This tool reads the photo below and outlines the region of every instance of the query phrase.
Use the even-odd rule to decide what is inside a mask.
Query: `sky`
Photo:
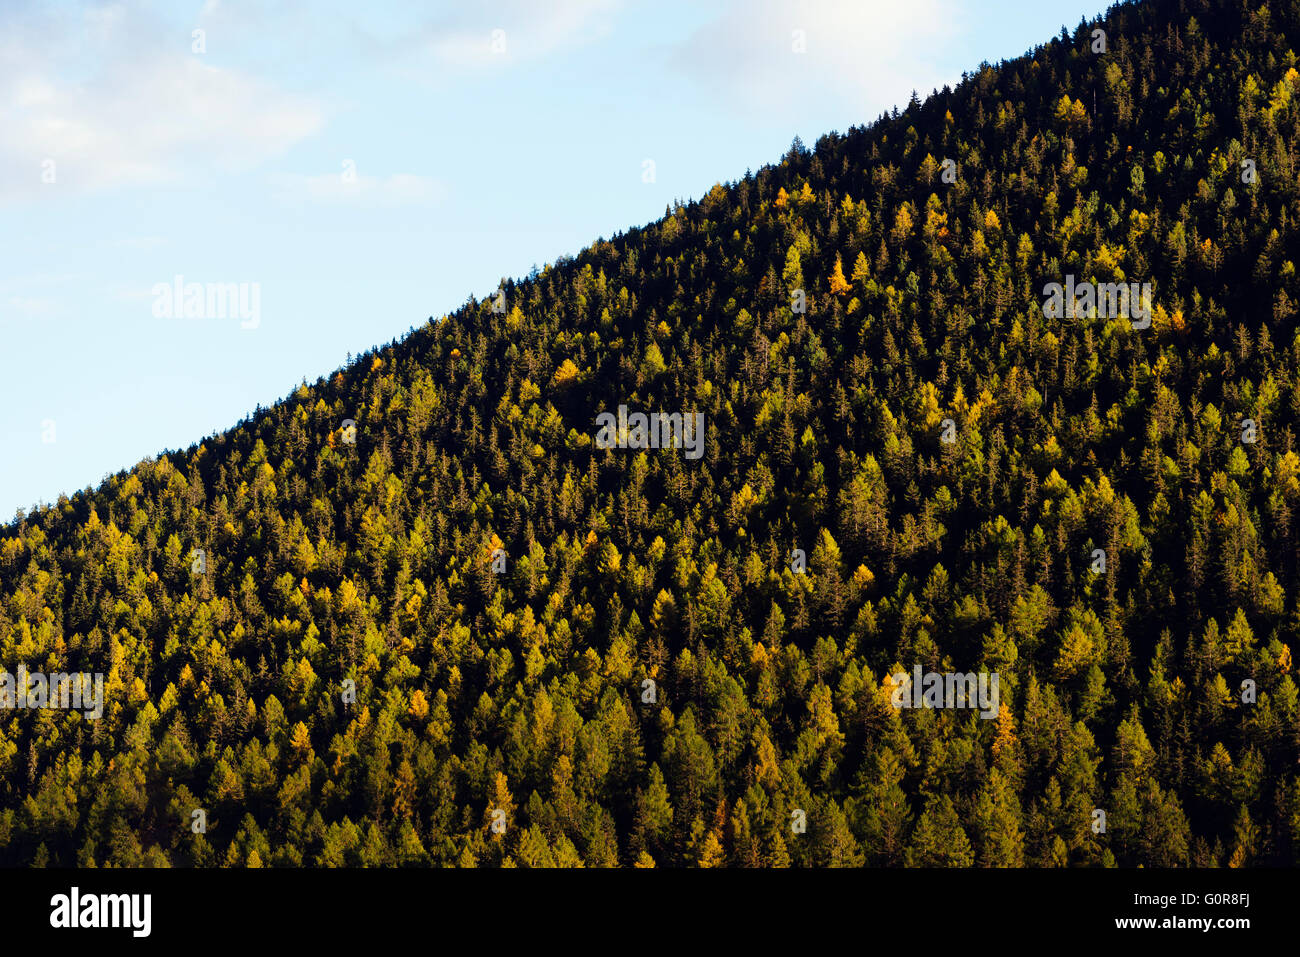
[[[480,0],[472,2],[207,0],[203,2],[80,2],[0,0],[0,521],[78,490],[164,450],[186,448],[363,353],[557,258],[661,216],[674,200],[688,201],[781,157],[797,134],[811,147],[823,133],[863,125],[988,63],[1015,57],[1106,10],[1099,0]]]

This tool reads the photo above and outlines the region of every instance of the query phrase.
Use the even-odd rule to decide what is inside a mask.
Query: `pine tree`
[[[976,862],[969,839],[961,824],[956,810],[950,797],[945,795],[930,797],[924,811],[918,821],[906,854],[906,862],[909,867],[970,867]]]

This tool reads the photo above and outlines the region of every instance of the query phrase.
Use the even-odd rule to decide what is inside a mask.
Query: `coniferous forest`
[[[0,863],[22,866],[818,866],[1262,866],[1300,863],[1300,722],[1296,662],[1300,615],[1300,275],[1300,0],[1143,0],[846,132],[829,134],[662,216],[477,297],[186,450],[169,451],[0,528],[0,662],[9,670],[103,673],[104,711],[0,710]],[[599,446],[595,418],[622,405],[635,412],[704,414],[703,453]],[[893,674],[996,673],[1001,693],[993,718],[967,708],[895,708]],[[1149,325],[1089,308],[1049,317],[1044,288],[1069,282],[1151,284]]]

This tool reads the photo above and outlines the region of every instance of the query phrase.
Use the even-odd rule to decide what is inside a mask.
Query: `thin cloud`
[[[341,172],[321,175],[275,174],[269,178],[276,200],[290,203],[299,202],[364,206],[395,206],[431,204],[440,200],[446,194],[442,182],[429,177],[406,173],[396,173],[381,177],[354,173],[350,175]]]
[[[38,320],[48,319],[54,316],[57,310],[56,302],[47,298],[12,296],[3,301],[3,306],[0,310],[0,319]]]
[[[961,9],[955,0],[910,0],[906,3],[875,0],[735,0],[722,15],[699,29],[671,57],[673,67],[705,86],[721,90],[752,107],[792,107],[811,98],[839,100],[860,113],[906,99],[913,88],[923,93],[947,81],[941,66],[945,51],[958,37]]]
[[[156,35],[160,26],[119,5],[83,10],[80,15],[37,21],[14,14],[0,18],[0,199],[33,198],[57,190],[89,191],[119,186],[176,182],[201,173],[239,171],[253,168],[321,129],[323,109],[307,97],[284,93],[250,75],[215,66],[190,50],[188,35],[169,33],[146,42],[140,34]]]
[[[487,69],[501,69],[539,61],[590,43],[610,34],[613,15],[621,5],[620,0],[552,0],[544,5],[533,0],[494,0],[465,6],[455,12],[423,23],[416,29],[386,39],[357,25],[355,31],[371,58],[394,64],[401,76],[425,82],[441,81]]]
[[[166,237],[154,236],[132,236],[117,239],[112,244],[117,247],[141,250],[149,250],[166,245],[170,242]]]

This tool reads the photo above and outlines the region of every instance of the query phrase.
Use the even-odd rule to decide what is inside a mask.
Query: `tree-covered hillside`
[[[1300,621],[1300,335],[1300,227],[1300,0],[1153,0],[1129,6],[869,125],[823,139],[667,215],[475,300],[187,451],[167,453],[0,529],[0,667],[105,674],[103,718],[63,710],[0,710],[0,862],[22,865],[1201,865],[1293,864],[1300,860],[1300,717],[1294,656]],[[1000,711],[895,709],[890,675],[916,667],[1000,676]],[[598,413],[704,413],[704,451],[596,447]],[[1044,286],[1074,281],[1151,283],[1151,325],[1093,315],[1048,318]]]

